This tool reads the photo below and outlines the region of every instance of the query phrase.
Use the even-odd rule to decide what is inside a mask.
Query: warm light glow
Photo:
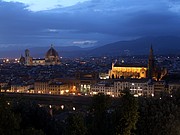
[[[94,95],[99,94],[96,92],[91,93]]]
[[[52,107],[52,105],[49,105],[50,110]]]
[[[38,93],[41,93],[41,91],[38,91]]]
[[[110,95],[112,93],[108,92],[107,91],[107,95]]]
[[[61,92],[60,90],[60,94],[63,95],[64,93],[63,89]]]
[[[65,90],[66,93],[70,92],[68,91],[70,90]]]
[[[61,105],[61,109],[63,110],[64,109],[64,105]]]
[[[75,109],[77,108],[73,107],[73,111],[77,110]]]
[[[153,98],[154,96],[153,92],[152,94],[151,94]]]

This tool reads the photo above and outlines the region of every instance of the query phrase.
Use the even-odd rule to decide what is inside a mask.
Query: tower
[[[151,45],[149,57],[148,62],[148,78],[151,79],[153,78],[155,66],[154,63],[154,57],[152,45]]]
[[[25,65],[30,65],[30,52],[27,48],[25,51]]]

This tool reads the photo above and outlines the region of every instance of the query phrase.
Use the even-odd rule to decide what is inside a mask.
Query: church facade
[[[42,58],[38,59],[34,58],[31,56],[30,57],[30,52],[27,48],[25,51],[25,57],[21,55],[21,56],[20,60],[19,60],[21,64],[23,64],[27,66],[31,66],[44,65],[57,65],[61,64],[58,52],[54,49],[52,45],[51,45],[50,49],[46,52],[45,57],[46,58]]]
[[[144,66],[132,65],[119,64],[118,62],[114,62],[116,63],[112,63],[112,68],[109,72],[109,74],[110,78],[115,79],[123,77],[127,78],[128,77],[133,78],[137,78],[141,79],[142,78],[146,78],[147,76],[147,67]]]
[[[112,68],[113,69],[109,70],[109,77],[112,79],[117,79],[122,77],[125,78],[139,78],[137,79],[147,78],[156,80],[160,80],[167,74],[167,70],[166,69],[162,69],[156,65],[155,66],[155,61],[153,51],[153,49],[151,45],[150,52],[148,61],[148,65],[142,65],[144,66],[136,65],[129,65],[122,63],[118,63],[118,61],[117,61],[114,63],[112,63]]]

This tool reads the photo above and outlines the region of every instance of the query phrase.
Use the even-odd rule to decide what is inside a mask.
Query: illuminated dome
[[[53,65],[60,64],[60,61],[58,53],[53,47],[51,44],[51,47],[47,52],[45,56],[45,61],[47,65]]]
[[[51,44],[51,48],[47,51],[46,56],[47,57],[59,57],[58,53],[57,52],[52,46]]]

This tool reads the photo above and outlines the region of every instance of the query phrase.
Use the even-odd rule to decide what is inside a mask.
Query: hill
[[[141,38],[133,40],[127,41],[121,41],[109,44],[93,49],[94,50],[89,51],[89,55],[96,56],[104,55],[108,56],[109,55],[113,56],[118,55],[126,55],[128,52],[128,54],[137,55],[144,55],[148,54],[151,45],[152,45],[154,49],[155,54],[180,54],[180,39],[179,37],[167,36],[165,37],[149,37]]]

